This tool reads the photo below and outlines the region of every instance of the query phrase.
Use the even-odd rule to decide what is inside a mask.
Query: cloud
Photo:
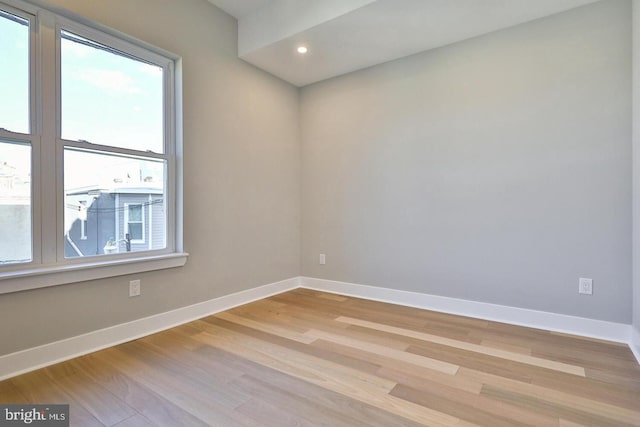
[[[118,71],[100,69],[86,68],[74,74],[74,78],[108,91],[126,94],[133,94],[140,93],[141,89],[136,86],[133,79],[122,72]]]
[[[160,67],[153,65],[145,64],[141,64],[139,68],[139,71],[146,74],[156,77],[162,77],[163,73],[163,69]]]
[[[89,47],[79,43],[68,40],[63,37],[61,41],[62,45],[62,51],[63,55],[78,58],[84,58],[88,56],[93,53],[93,49]]]

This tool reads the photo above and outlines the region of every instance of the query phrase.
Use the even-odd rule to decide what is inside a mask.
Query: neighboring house
[[[69,258],[127,251],[127,234],[129,234],[131,251],[140,251],[165,248],[166,244],[166,216],[162,189],[155,187],[123,186],[111,189],[85,188],[72,190],[66,193],[65,226],[65,257]]]
[[[0,190],[4,189],[5,190],[9,190],[14,188],[14,182],[16,174],[16,168],[10,165],[6,162],[2,162],[0,165]]]

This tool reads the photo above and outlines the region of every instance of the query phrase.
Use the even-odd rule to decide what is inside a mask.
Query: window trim
[[[182,208],[182,116],[181,57],[77,15],[57,8],[49,9],[21,0],[0,0],[1,8],[29,20],[30,26],[30,135],[0,130],[0,138],[30,143],[32,151],[32,188],[31,192],[32,234],[32,262],[0,266],[0,294],[120,275],[183,266],[189,254],[183,252]],[[131,54],[160,66],[165,70],[164,89],[164,154],[108,147],[106,151],[166,160],[165,179],[166,248],[128,253],[122,253],[71,258],[64,258],[64,203],[63,164],[64,148],[102,150],[100,145],[63,140],[60,136],[60,28]],[[55,215],[42,215],[45,209],[55,211]],[[48,158],[56,158],[55,162],[40,162]],[[52,75],[56,78],[44,80],[43,76]]]
[[[181,267],[185,265],[189,254],[181,252],[157,255],[151,255],[122,259],[110,259],[106,261],[59,265],[42,265],[35,268],[23,269],[15,271],[0,273],[0,295],[15,292],[81,282],[100,279],[171,268]]]

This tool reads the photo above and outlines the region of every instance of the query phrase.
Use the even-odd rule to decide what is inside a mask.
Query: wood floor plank
[[[586,373],[587,377],[593,379],[608,383],[620,385],[633,393],[640,393],[640,380],[638,380],[638,374],[631,370],[622,373],[617,371],[610,371],[604,368],[596,369],[591,369],[587,368]]]
[[[401,337],[394,338],[385,333],[371,330],[332,320],[337,316],[328,317],[321,315],[316,311],[304,309],[294,306],[284,308],[280,307],[277,316],[278,320],[274,319],[267,319],[267,321],[272,320],[297,325],[301,331],[303,333],[310,329],[318,329],[328,332],[346,335],[356,339],[399,349],[405,349],[407,346],[407,341]],[[277,323],[283,327],[287,324]]]
[[[384,393],[388,393],[395,385],[393,382],[313,356],[255,339],[245,335],[241,335],[215,325],[208,325],[209,332],[204,332],[196,338],[208,345],[214,346],[244,357],[283,372],[292,373],[297,377],[303,376],[311,382],[335,381],[349,387],[363,387]]]
[[[564,392],[577,396],[604,402],[630,409],[637,408],[637,403],[640,398],[640,392],[630,388],[622,381],[617,383],[602,381],[598,379],[588,377],[584,378],[561,374],[555,375],[547,373],[539,372],[532,376],[530,383],[547,388]]]
[[[237,411],[251,418],[264,427],[293,427],[310,425],[309,421],[301,418],[290,410],[284,412],[281,407],[276,406],[262,399],[252,399],[235,409]]]
[[[628,423],[632,425],[640,425],[640,405],[636,410],[632,410],[618,406],[590,399],[532,384],[528,384],[473,370],[461,368],[458,374],[460,377],[472,379],[483,383],[483,393],[487,393],[487,390],[491,390],[494,394],[501,390],[519,396],[524,396],[546,402],[552,404],[563,406],[571,410],[584,412],[594,416],[599,415],[621,423]]]
[[[115,395],[106,389],[100,384],[94,381],[83,373],[79,372],[56,379],[55,383],[72,396],[74,400],[84,407],[91,414],[102,423],[108,426],[114,425],[136,414],[136,411]]]
[[[480,383],[460,378],[448,373],[443,373],[436,370],[430,369],[399,361],[382,355],[360,351],[356,348],[322,340],[317,340],[311,344],[311,346],[347,356],[376,363],[374,370],[368,370],[366,371],[398,383],[406,381],[421,381],[428,380],[440,382],[459,389],[476,393],[480,392],[482,384]]]
[[[216,389],[203,387],[202,383],[195,383],[191,380],[183,378],[171,372],[166,372],[160,367],[146,363],[117,347],[95,355],[103,362],[120,368],[128,376],[187,412],[209,424],[224,426],[258,426],[258,424],[234,411],[235,406],[240,403],[229,399],[220,399]],[[229,391],[225,389],[219,391]],[[232,402],[232,406],[227,406]]]
[[[499,342],[488,340],[481,340],[480,343],[481,346],[490,347],[503,350],[509,351],[513,353],[517,353],[526,355],[531,356],[532,352],[531,348]]]
[[[318,293],[317,296],[319,298],[326,299],[334,301],[343,302],[349,301],[349,298],[337,294],[333,294],[325,293],[321,292],[323,293]]]
[[[189,338],[200,332],[200,330],[190,325],[187,330],[186,325],[181,325],[181,326],[168,330],[141,338],[140,341],[162,348],[169,348],[173,350],[179,349],[188,352],[196,350],[201,344]]]
[[[389,379],[397,383],[417,388],[426,381],[442,384],[444,384],[455,389],[475,394],[479,394],[482,388],[482,384],[478,382],[455,376],[440,373],[432,370],[426,369],[407,368],[406,366],[399,366],[395,363],[393,367],[389,367],[385,366],[380,368],[376,373],[381,377]]]
[[[404,418],[399,417],[369,405],[354,401],[346,396],[318,387],[309,388],[308,384],[292,381],[296,385],[292,385],[291,377],[278,373],[286,378],[286,383],[282,383],[286,388],[275,386],[270,373],[259,378],[248,375],[234,381],[234,385],[240,383],[242,387],[250,388],[256,396],[261,396],[272,405],[282,408],[286,408],[289,413],[296,415],[302,425],[316,425],[321,424],[320,420],[328,416],[331,420],[331,426],[356,427],[384,427],[389,426],[416,427],[421,425]]]
[[[606,371],[619,374],[624,377],[631,373],[640,373],[640,367],[637,362],[626,359],[619,358],[613,355],[600,353],[581,349],[579,350],[558,345],[548,345],[544,347],[537,345],[533,345],[531,355],[535,357],[555,360],[570,364],[582,366],[585,370],[585,375],[587,370],[592,369],[596,370],[604,368]]]
[[[259,399],[257,398],[238,408],[239,411],[246,413],[266,426],[270,425],[277,427],[281,425],[313,425],[315,420],[321,419],[329,414],[336,426],[352,427],[350,426],[366,427],[359,420],[347,417],[338,413],[332,413],[326,408],[302,397],[293,395],[287,390],[280,389],[269,384],[265,385],[257,378],[247,375],[235,380],[232,384],[243,388],[256,396],[263,396]],[[262,402],[262,407],[250,407],[258,401]],[[283,408],[287,408],[285,414],[279,415],[278,412],[284,412]]]
[[[180,408],[174,404],[121,372],[113,366],[101,363],[94,355],[88,355],[71,361],[77,369],[83,372],[112,393],[117,396],[155,425],[170,427],[174,426],[195,427],[204,427],[208,424]]]
[[[207,318],[205,322],[200,324],[204,331],[216,333],[217,329],[211,329],[211,326],[222,328],[227,331],[233,333],[252,339],[282,348],[313,357],[316,360],[323,360],[331,363],[358,371],[373,374],[380,367],[371,361],[366,361],[332,352],[322,351],[316,347],[307,345],[240,325],[229,322],[219,318]]]
[[[205,343],[225,350],[240,356],[328,389],[350,397],[356,400],[373,405],[408,419],[429,425],[452,426],[458,424],[458,419],[389,395],[388,392],[394,387],[395,383],[375,377],[309,356],[289,351],[255,340],[237,336],[228,333],[220,327],[215,335],[208,332],[203,332],[200,337]],[[286,358],[281,357],[286,353]]]
[[[390,394],[420,405],[432,407],[442,412],[451,414],[461,419],[483,425],[490,425],[496,427],[522,427],[557,426],[560,420],[556,417],[539,415],[532,411],[523,410],[511,405],[504,405],[487,398],[483,400],[476,398],[463,401],[464,397],[459,395],[443,394],[444,388],[440,387],[433,389],[440,391],[439,393],[427,392],[399,384]]]
[[[207,376],[212,375],[216,375],[212,383],[219,384],[230,381],[244,374],[244,372],[228,364],[223,363],[215,359],[203,357],[199,351],[204,345],[193,338],[196,335],[191,334],[187,336],[182,336],[180,340],[175,340],[174,335],[169,335],[165,341],[159,340],[151,340],[143,339],[139,341],[148,344],[153,351],[167,358],[172,359],[174,363],[185,364],[189,372],[194,372],[197,377],[206,381]],[[195,328],[198,334],[203,331]],[[204,370],[204,376],[198,375]]]
[[[43,370],[39,370],[16,377],[9,380],[27,399],[27,403],[38,404],[70,404],[70,426],[102,427],[106,424],[102,423],[68,393],[58,385],[52,382]]]
[[[250,427],[291,426],[381,427],[456,426],[460,427],[541,426],[568,427],[618,426],[640,426],[640,367],[627,346],[615,343],[390,304],[308,289],[296,289],[204,318],[159,333],[0,382],[0,403],[69,403],[72,426]]]
[[[558,403],[512,392],[490,386],[483,388],[482,394],[492,399],[519,406],[534,411],[543,412],[574,422],[586,423],[590,426],[595,427],[628,427],[637,425],[609,418],[600,414],[591,414],[584,411],[573,409]]]
[[[113,426],[116,427],[156,427],[156,424],[153,423],[145,417],[139,414],[137,414],[124,420]]]
[[[560,422],[559,427],[588,427],[583,424],[579,424],[574,422],[562,419],[560,419]]]
[[[373,406],[354,400],[349,397],[307,382],[295,377],[248,360],[214,347],[208,347],[197,350],[203,354],[232,365],[246,373],[242,380],[251,379],[255,382],[260,383],[261,390],[256,390],[260,395],[287,408],[294,406],[304,413],[309,420],[313,420],[313,425],[322,425],[326,423],[322,420],[331,420],[330,425],[350,427],[391,426],[414,427],[422,425],[390,413]],[[289,405],[289,400],[280,400],[274,390],[285,394],[294,401]],[[231,384],[236,384],[238,380],[234,380]]]
[[[264,307],[260,306],[253,307],[241,306],[222,313],[229,313],[256,322],[275,326],[286,330],[292,332],[303,334],[308,328],[298,322],[298,319],[292,316],[287,314],[283,311],[267,306]]]
[[[216,314],[216,317],[235,323],[285,338],[300,342],[307,344],[311,343],[315,339],[307,335],[294,332],[283,327],[273,325],[249,319],[230,313],[223,313]]]
[[[382,356],[402,362],[452,375],[456,373],[459,367],[450,363],[425,357],[375,344],[367,343],[338,335],[317,330],[310,330],[304,334],[313,338],[332,342],[357,349],[364,352],[371,354],[371,358],[375,355]]]
[[[455,348],[487,355],[499,358],[545,368],[568,373],[580,376],[585,376],[585,372],[583,367],[554,361],[490,347],[468,343],[421,332],[387,325],[375,322],[371,322],[343,316],[335,320],[380,331],[381,330],[394,334],[414,338],[423,341],[431,342]]]
[[[21,393],[11,381],[4,381],[0,383],[0,403],[9,404],[23,404],[28,403],[28,399]]]
[[[471,337],[471,332],[477,328],[464,325],[457,325],[447,324],[440,321],[428,321],[426,324],[418,329],[422,332],[448,338],[475,343],[479,343],[479,340],[474,340]],[[380,319],[375,319],[373,320],[377,321]]]
[[[120,351],[125,352],[131,357],[137,357],[142,358],[147,366],[151,366],[155,370],[161,368],[166,375],[173,378],[176,385],[184,386],[185,389],[192,390],[196,390],[203,395],[207,395],[212,400],[224,406],[234,407],[247,401],[250,397],[233,389],[225,387],[227,376],[216,370],[209,370],[179,362],[170,357],[167,357],[155,348],[145,346],[138,342],[134,342],[120,347]]]

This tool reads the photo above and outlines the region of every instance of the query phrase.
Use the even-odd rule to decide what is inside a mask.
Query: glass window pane
[[[0,265],[13,263],[30,262],[32,258],[32,241],[31,232],[32,228],[31,205],[31,146],[0,141]]]
[[[130,205],[129,208],[129,221],[132,222],[137,222],[142,221],[142,206],[140,205]]]
[[[13,132],[30,133],[29,114],[29,22],[24,19],[0,10],[0,127]]]
[[[163,69],[103,45],[63,31],[61,42],[61,102],[62,106],[61,121],[61,135],[63,139],[78,141],[82,140],[97,144],[160,153],[164,152],[163,143]]]
[[[165,180],[166,162],[161,160],[138,158],[93,151],[66,149],[64,157],[65,216],[65,257],[69,258],[87,256],[162,249],[166,248],[166,237]]]
[[[141,223],[129,223],[129,227],[130,239],[133,240],[143,240],[143,224]]]

